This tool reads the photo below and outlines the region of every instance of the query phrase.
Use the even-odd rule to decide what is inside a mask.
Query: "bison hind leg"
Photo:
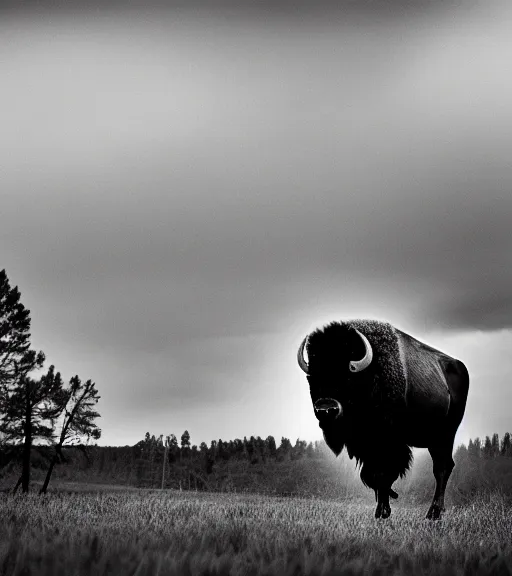
[[[454,462],[452,457],[453,441],[453,437],[447,440],[429,448],[430,453],[433,461],[433,470],[436,482],[436,487],[432,503],[428,511],[426,518],[430,520],[437,520],[441,518],[442,514],[445,510],[445,492],[448,481],[454,466]]]

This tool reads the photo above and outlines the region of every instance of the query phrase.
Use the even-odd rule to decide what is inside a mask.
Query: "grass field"
[[[122,490],[97,492],[53,493],[41,498],[36,494],[25,496],[0,495],[0,575],[78,576],[127,575],[279,575],[439,574],[512,575],[512,506],[496,495],[479,499],[468,506],[448,509],[443,520],[435,523],[424,520],[426,508],[395,505],[390,520],[373,519],[374,506],[331,501],[240,495]]]

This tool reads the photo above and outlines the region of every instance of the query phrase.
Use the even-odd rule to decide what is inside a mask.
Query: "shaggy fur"
[[[309,336],[306,350],[311,365],[322,362],[330,365],[329,359],[333,358],[333,364],[339,357],[341,344],[346,340],[349,329],[353,328],[365,335],[373,349],[373,360],[369,368],[359,373],[346,373],[340,386],[349,391],[349,395],[343,403],[342,422],[337,421],[323,430],[326,441],[338,454],[345,445],[350,458],[354,457],[361,468],[361,479],[366,487],[375,488],[378,477],[384,469],[391,482],[404,475],[412,463],[411,448],[400,439],[400,431],[405,413],[406,376],[396,329],[388,323],[372,320],[354,320],[344,322],[334,322],[314,332]]]
[[[396,329],[388,323],[372,320],[354,320],[344,323],[359,331],[366,336],[372,347],[374,355],[372,363],[374,367],[372,397],[375,403],[390,410],[397,416],[405,407],[406,377],[398,343]]]
[[[404,364],[401,356],[396,329],[388,323],[374,320],[353,320],[342,322],[333,322],[322,329],[318,329],[309,336],[307,348],[308,357],[314,362],[318,349],[326,350],[328,355],[336,358],[343,338],[349,328],[353,328],[365,335],[372,347],[374,356],[370,368],[360,373],[348,374],[346,378],[346,384],[349,389],[354,381],[354,393],[358,395],[364,390],[366,397],[358,400],[364,400],[366,408],[369,408],[391,424],[402,417],[405,407],[406,379]]]

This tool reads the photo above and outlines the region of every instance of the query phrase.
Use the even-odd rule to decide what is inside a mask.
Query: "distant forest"
[[[189,432],[185,430],[179,442],[175,435],[155,437],[148,432],[143,440],[130,447],[70,446],[62,448],[62,456],[55,468],[53,484],[74,482],[119,485],[153,489],[162,488],[184,490],[231,492],[248,492],[286,496],[344,498],[373,498],[373,494],[361,484],[354,460],[349,460],[345,452],[336,459],[323,441],[308,443],[298,439],[293,445],[288,438],[282,438],[278,446],[273,436],[265,438],[253,437],[228,441],[214,440],[209,444],[191,445]],[[500,439],[497,433],[482,440],[478,438],[469,441],[468,446],[460,445],[454,452],[455,467],[448,486],[447,497],[452,504],[468,502],[474,495],[499,491],[512,501],[512,449],[511,434],[507,433]],[[434,484],[431,459],[426,450],[416,453],[415,463],[406,478],[396,482],[395,487],[401,498],[415,502],[430,501]],[[5,490],[13,488],[19,475],[21,452],[20,446],[4,446],[0,454],[0,487]],[[32,458],[32,476],[35,484],[41,484],[55,451],[52,446],[34,446]]]

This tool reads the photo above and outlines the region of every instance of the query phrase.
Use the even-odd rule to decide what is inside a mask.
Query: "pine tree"
[[[168,454],[169,462],[171,463],[175,462],[177,457],[179,453],[179,445],[176,437],[174,434],[170,434],[168,444],[169,442],[169,450]]]
[[[288,438],[282,437],[280,447],[279,445],[279,449],[281,449],[286,452],[290,451],[292,447],[290,440]]]
[[[491,457],[494,458],[499,456],[500,452],[500,448],[499,437],[497,433],[494,433],[492,437],[491,444]]]
[[[483,455],[486,458],[491,458],[492,456],[492,444],[491,440],[489,436],[486,436],[483,448],[482,447]]]
[[[42,367],[45,355],[41,352],[37,353],[30,349],[30,312],[20,301],[20,293],[17,287],[11,288],[4,268],[0,273],[0,389],[2,393],[1,400],[8,401],[6,394],[9,386],[18,384],[19,380],[33,370]],[[5,408],[4,404],[0,408]]]
[[[228,453],[230,457],[230,458],[235,457],[235,452],[236,452],[235,448],[235,444],[234,441],[230,440],[227,447]]]
[[[509,432],[506,432],[502,440],[500,452],[501,456],[510,457],[512,457],[512,445],[511,436]]]
[[[306,449],[306,456],[309,458],[313,458],[315,454],[314,447],[312,442],[309,442]]]
[[[290,455],[292,450],[292,446],[290,440],[284,437],[282,437],[280,447],[279,445],[278,452],[282,458],[286,458]]]
[[[215,461],[217,460],[218,449],[216,440],[212,440],[210,444],[209,453],[212,460]]]
[[[189,431],[185,430],[181,437],[181,449],[184,454],[188,453],[188,449],[190,448],[190,436]]]
[[[20,293],[17,287],[11,288],[5,269],[0,271],[0,426],[6,425],[5,418],[13,394],[19,397],[20,389],[24,386],[29,386],[29,382],[24,380],[32,370],[40,369],[43,365],[45,360],[44,352],[36,352],[30,349],[30,312],[20,301]],[[9,443],[9,434],[0,436],[2,443]]]
[[[88,442],[90,438],[97,440],[101,435],[101,431],[93,421],[101,415],[93,409],[100,398],[95,387],[95,383],[89,380],[83,384],[77,375],[70,379],[69,386],[66,390],[62,390],[62,395],[60,403],[60,413],[63,413],[63,418],[60,436],[55,447],[55,453],[52,459],[42,488],[40,493],[46,493],[53,469],[58,460],[62,458],[62,448],[66,443],[71,444],[80,443],[84,436]]]
[[[240,460],[245,458],[244,457],[244,444],[242,440],[238,438],[236,438],[233,442],[233,449],[235,457]]]
[[[23,441],[22,473],[15,490],[21,482],[23,492],[29,492],[31,452],[34,439],[53,440],[55,427],[55,421],[62,410],[62,380],[59,372],[55,373],[53,364],[46,373],[37,380],[26,376],[19,378],[17,383],[8,394],[8,403],[5,409],[3,420],[0,428],[7,441],[16,443]]]
[[[256,450],[260,457],[263,463],[266,463],[268,454],[268,452],[266,448],[266,442],[259,436],[258,435],[255,439],[255,444]]]
[[[303,441],[302,441],[298,438],[297,437],[296,443],[292,450],[291,455],[292,455],[292,459],[301,459],[304,455],[307,446],[307,442]]]
[[[229,460],[230,456],[229,452],[227,448],[228,444],[220,439],[219,439],[217,444],[218,452],[218,458],[222,460]]]
[[[246,448],[248,456],[249,461],[252,463],[256,463],[257,461],[257,457],[255,454],[256,450],[256,446],[255,437],[251,436],[249,440],[248,440],[246,444]]]
[[[277,449],[275,440],[273,436],[268,436],[265,441],[268,453],[273,458],[275,458]]]
[[[469,452],[467,447],[463,444],[462,444],[457,447],[457,448],[454,454],[454,460],[458,466],[462,460],[463,460],[467,457],[468,453]]]

